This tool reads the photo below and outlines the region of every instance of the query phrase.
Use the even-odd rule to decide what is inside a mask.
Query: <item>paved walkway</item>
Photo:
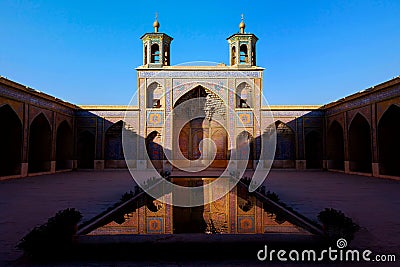
[[[399,248],[400,244],[400,181],[330,172],[310,171],[301,172],[289,171],[282,171],[274,170],[265,182],[267,189],[277,193],[282,201],[288,204],[307,217],[311,219],[316,219],[319,212],[325,208],[334,208],[342,211],[360,225],[361,229],[356,235],[352,245],[365,249],[369,248],[375,252],[397,253],[400,258]]]
[[[268,189],[277,193],[283,201],[310,218],[316,218],[318,212],[327,207],[331,207],[341,210],[361,225],[362,229],[357,235],[354,241],[355,246],[372,249],[375,253],[398,253],[400,242],[400,181],[382,179],[337,173],[310,171],[301,172],[273,170],[265,183]],[[81,171],[3,181],[0,182],[0,233],[0,265],[19,257],[21,253],[14,248],[20,238],[30,231],[34,226],[42,224],[59,210],[74,207],[83,213],[85,221],[104,210],[118,200],[123,193],[133,189],[134,183],[127,171],[85,172]]]

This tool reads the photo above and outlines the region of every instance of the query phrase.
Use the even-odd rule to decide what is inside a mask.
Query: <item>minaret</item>
[[[250,33],[246,33],[245,30],[244,16],[242,13],[241,17],[241,21],[239,25],[239,33],[234,34],[227,38],[229,44],[230,54],[230,65],[232,66],[245,67],[256,66],[256,43],[258,39],[255,35]]]
[[[168,35],[164,33],[159,33],[160,24],[158,20],[158,14],[156,13],[154,24],[153,22],[154,32],[152,33],[147,33],[142,36],[141,39],[143,43],[143,65],[152,68],[160,68],[164,66],[170,66],[170,44],[173,38]]]

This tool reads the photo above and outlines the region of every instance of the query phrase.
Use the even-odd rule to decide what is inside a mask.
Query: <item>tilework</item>
[[[400,97],[383,102],[379,103],[376,105],[377,111],[376,109],[377,119],[379,121],[383,115],[391,105],[395,105],[398,107],[400,107]]]
[[[198,78],[221,78],[219,77],[236,78],[246,77],[255,78],[260,78],[262,74],[262,71],[217,71],[219,70],[213,71],[203,71],[199,70],[187,71],[144,71],[139,70],[137,75],[141,78]]]
[[[230,233],[236,233],[236,193],[237,187],[233,187],[229,193],[229,203],[230,227]]]
[[[238,233],[255,233],[255,218],[252,216],[238,216],[237,221],[238,219]]]
[[[253,113],[250,111],[238,111],[237,114],[238,115],[237,118],[236,125],[239,126],[249,127],[253,127]]]
[[[96,159],[104,159],[103,150],[103,133],[103,124],[104,120],[100,117],[98,117],[97,120],[97,125],[96,144]]]
[[[230,107],[234,107],[235,95],[234,84],[234,80],[230,79],[228,82],[229,97],[229,101],[228,102]],[[235,118],[234,110],[235,109],[231,108],[229,110],[229,121],[228,119],[229,125],[229,136],[234,136],[235,130],[235,125],[234,116]],[[229,149],[234,149],[236,145],[234,142],[235,142],[236,138],[228,138],[234,143],[229,144]]]
[[[161,217],[147,217],[146,220],[146,232],[152,234],[160,234],[164,232],[164,219]]]
[[[196,79],[197,80],[189,79],[173,79],[173,103],[175,103],[180,97],[194,88],[200,85],[218,95],[222,100],[226,101],[226,88],[227,88],[226,84],[226,80],[222,79],[215,79],[211,80],[207,79],[200,79],[202,80]]]
[[[362,97],[355,99],[351,101],[345,102],[336,106],[327,109],[326,112],[327,116],[329,116],[339,112],[365,105],[371,104],[371,103],[384,100],[390,98],[398,96],[400,96],[400,85],[396,85],[398,86],[394,86],[389,90],[384,90],[372,93],[372,94],[367,97]]]
[[[148,111],[147,114],[147,126],[150,127],[163,127],[164,120],[164,116],[163,111]]]
[[[6,86],[0,85],[0,95],[2,96],[9,97],[14,99],[18,99],[20,101],[28,103],[53,110],[70,115],[74,115],[74,110],[52,101],[47,100],[28,93],[28,92],[17,91],[11,89]]]
[[[263,220],[262,216],[263,212],[263,202],[258,199],[256,199],[256,232],[259,233],[263,233]]]

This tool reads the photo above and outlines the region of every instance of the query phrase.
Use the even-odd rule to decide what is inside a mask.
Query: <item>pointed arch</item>
[[[124,157],[122,141],[122,131],[124,126],[124,122],[121,120],[111,125],[113,126],[109,127],[105,134],[105,161],[106,159],[105,166],[106,168],[113,167],[119,167],[115,165],[117,164],[113,164],[113,161],[120,160],[124,160]]]
[[[56,144],[56,169],[59,170],[68,169],[72,169],[73,147],[73,133],[72,129],[66,120],[62,121],[57,129]]]
[[[50,171],[51,167],[51,160],[52,138],[52,134],[50,124],[48,120],[43,113],[41,113],[35,117],[30,126],[29,133],[29,161],[28,168],[30,173],[41,172],[45,172]]]
[[[185,157],[191,162],[187,162],[182,158],[182,164],[187,164],[194,167],[205,166],[203,167],[221,168],[226,167],[227,163],[228,145],[227,133],[224,127],[226,127],[226,110],[221,97],[212,91],[202,85],[196,83],[193,88],[177,99],[174,105],[173,131],[174,149],[173,154]],[[216,146],[215,157],[212,162],[209,156],[214,147],[208,142],[201,142],[206,138],[211,139]],[[203,159],[199,160],[202,155]]]
[[[396,176],[400,176],[400,111],[400,107],[393,104],[388,108],[382,116],[378,124],[378,139],[379,169],[380,174]]]
[[[327,135],[327,151],[328,169],[344,170],[344,133],[342,127],[338,121],[334,120],[331,124],[328,130]]]
[[[147,43],[144,47],[144,65],[147,65],[148,64],[148,60],[147,56],[148,52],[147,49],[148,51]]]
[[[163,149],[161,144],[162,142],[161,138],[161,134],[157,131],[152,131],[152,132],[148,134],[145,140],[146,148],[148,156],[150,160],[154,167],[155,168],[159,170],[163,168],[163,162],[162,162],[164,158]]]
[[[236,64],[236,56],[237,58],[236,51],[236,46],[232,46],[231,51],[231,64],[232,66]]]
[[[94,167],[95,149],[95,135],[89,131],[87,130],[83,130],[85,131],[80,132],[78,136],[77,145],[78,167],[78,168],[87,169],[93,169]]]
[[[322,168],[322,135],[320,131],[314,130],[309,131],[305,136],[305,147],[306,163],[306,167],[309,169],[318,169]]]
[[[156,43],[151,45],[151,63],[160,63],[160,48],[158,44]]]
[[[351,122],[349,129],[349,137],[348,141],[349,153],[350,171],[359,172],[371,172],[372,168],[371,164],[372,164],[371,138],[370,125],[365,117],[359,113],[357,113]]]
[[[236,88],[236,108],[252,108],[253,106],[252,92],[251,87],[248,83],[244,82],[241,82]]]
[[[254,152],[255,154],[255,143],[253,135],[247,131],[242,131],[237,135],[236,140],[236,147],[237,159],[240,160],[247,160],[247,169],[252,169],[254,165],[253,164],[254,159],[255,157]],[[245,156],[248,154],[248,157]]]
[[[245,44],[241,44],[240,47],[240,64],[242,64],[249,63],[248,54],[248,46]]]
[[[16,175],[21,173],[21,169],[22,141],[23,135],[22,128],[22,124],[16,112],[12,108],[12,107],[7,104],[0,107],[0,125],[2,125],[0,132],[0,176]]]
[[[357,112],[350,120],[348,124],[349,125],[351,125],[354,119],[359,118],[357,119],[362,119],[366,122],[367,122],[368,125],[370,125],[370,124],[367,117],[363,114],[361,112]]]
[[[294,131],[286,124],[279,120],[275,122],[277,142],[276,143],[275,162],[275,167],[287,167],[291,168],[295,167],[296,152],[295,151],[295,144],[296,144]]]
[[[146,107],[149,108],[160,108],[161,106],[161,100],[163,93],[161,85],[157,82],[153,82],[147,87],[146,92],[146,97],[147,95],[146,103]]]

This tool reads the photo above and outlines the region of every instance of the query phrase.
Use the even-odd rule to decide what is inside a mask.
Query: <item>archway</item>
[[[147,87],[146,92],[147,99],[146,100],[146,107],[149,108],[160,108],[161,106],[161,99],[163,95],[162,87],[157,82],[153,82]]]
[[[59,126],[57,130],[56,145],[56,168],[57,170],[68,169],[72,169],[73,144],[73,135],[72,130],[68,123],[64,120]]]
[[[162,169],[164,156],[163,152],[161,134],[157,131],[153,131],[146,137],[145,141],[147,153],[149,158],[155,169],[160,170]]]
[[[28,168],[30,173],[43,172],[50,171],[51,165],[51,146],[52,148],[51,139],[51,128],[49,122],[43,114],[41,113],[33,120],[30,127],[29,140],[29,161]]]
[[[95,138],[94,134],[86,130],[86,131],[81,132],[78,137],[77,147],[78,161],[78,168],[87,169],[93,169],[94,167],[95,149]]]
[[[276,139],[277,137],[276,146],[276,150],[275,154],[274,167],[283,168],[295,168],[295,161],[296,157],[295,152],[295,135],[292,129],[284,123],[280,121],[275,122],[276,132]]]
[[[236,141],[236,147],[237,159],[240,160],[247,160],[247,169],[253,169],[254,153],[255,149],[254,148],[255,145],[253,136],[248,132],[247,131],[243,131],[237,136]]]
[[[243,82],[237,86],[236,91],[236,108],[252,108],[253,106],[253,102],[251,88],[246,82]]]
[[[357,172],[371,172],[371,135],[370,126],[367,120],[363,116],[358,113],[354,118],[350,125],[349,132],[349,153],[350,171]]]
[[[380,174],[398,176],[400,176],[400,121],[400,107],[395,105],[391,105],[386,111],[383,115],[379,122],[378,127],[378,143]]]
[[[227,165],[228,143],[227,133],[225,129],[226,115],[225,106],[221,98],[211,91],[201,86],[197,86],[180,97],[174,105],[174,114],[173,153],[176,157],[180,152],[189,161],[183,160],[178,164],[183,164],[187,167],[196,167],[225,168]],[[210,162],[210,157],[213,152],[216,152],[214,160]],[[208,138],[213,142],[201,142]],[[191,118],[193,114],[196,118]],[[203,158],[198,160],[201,156]]]
[[[331,125],[328,130],[327,137],[327,151],[328,169],[344,170],[344,138],[343,129],[341,125],[335,120]]]
[[[0,134],[0,176],[3,176],[20,174],[21,170],[21,160],[22,138],[22,126],[21,122],[19,118],[12,108],[8,105],[3,105],[5,106],[0,107],[0,123],[1,127]]]
[[[124,156],[122,142],[122,137],[123,121],[119,121],[114,124],[106,131],[105,138],[105,168],[116,168],[125,167],[125,164],[119,164],[120,161],[124,160]]]
[[[315,130],[313,130],[306,134],[305,139],[305,147],[306,163],[306,167],[309,169],[318,169],[322,168],[322,137],[320,132]]]

